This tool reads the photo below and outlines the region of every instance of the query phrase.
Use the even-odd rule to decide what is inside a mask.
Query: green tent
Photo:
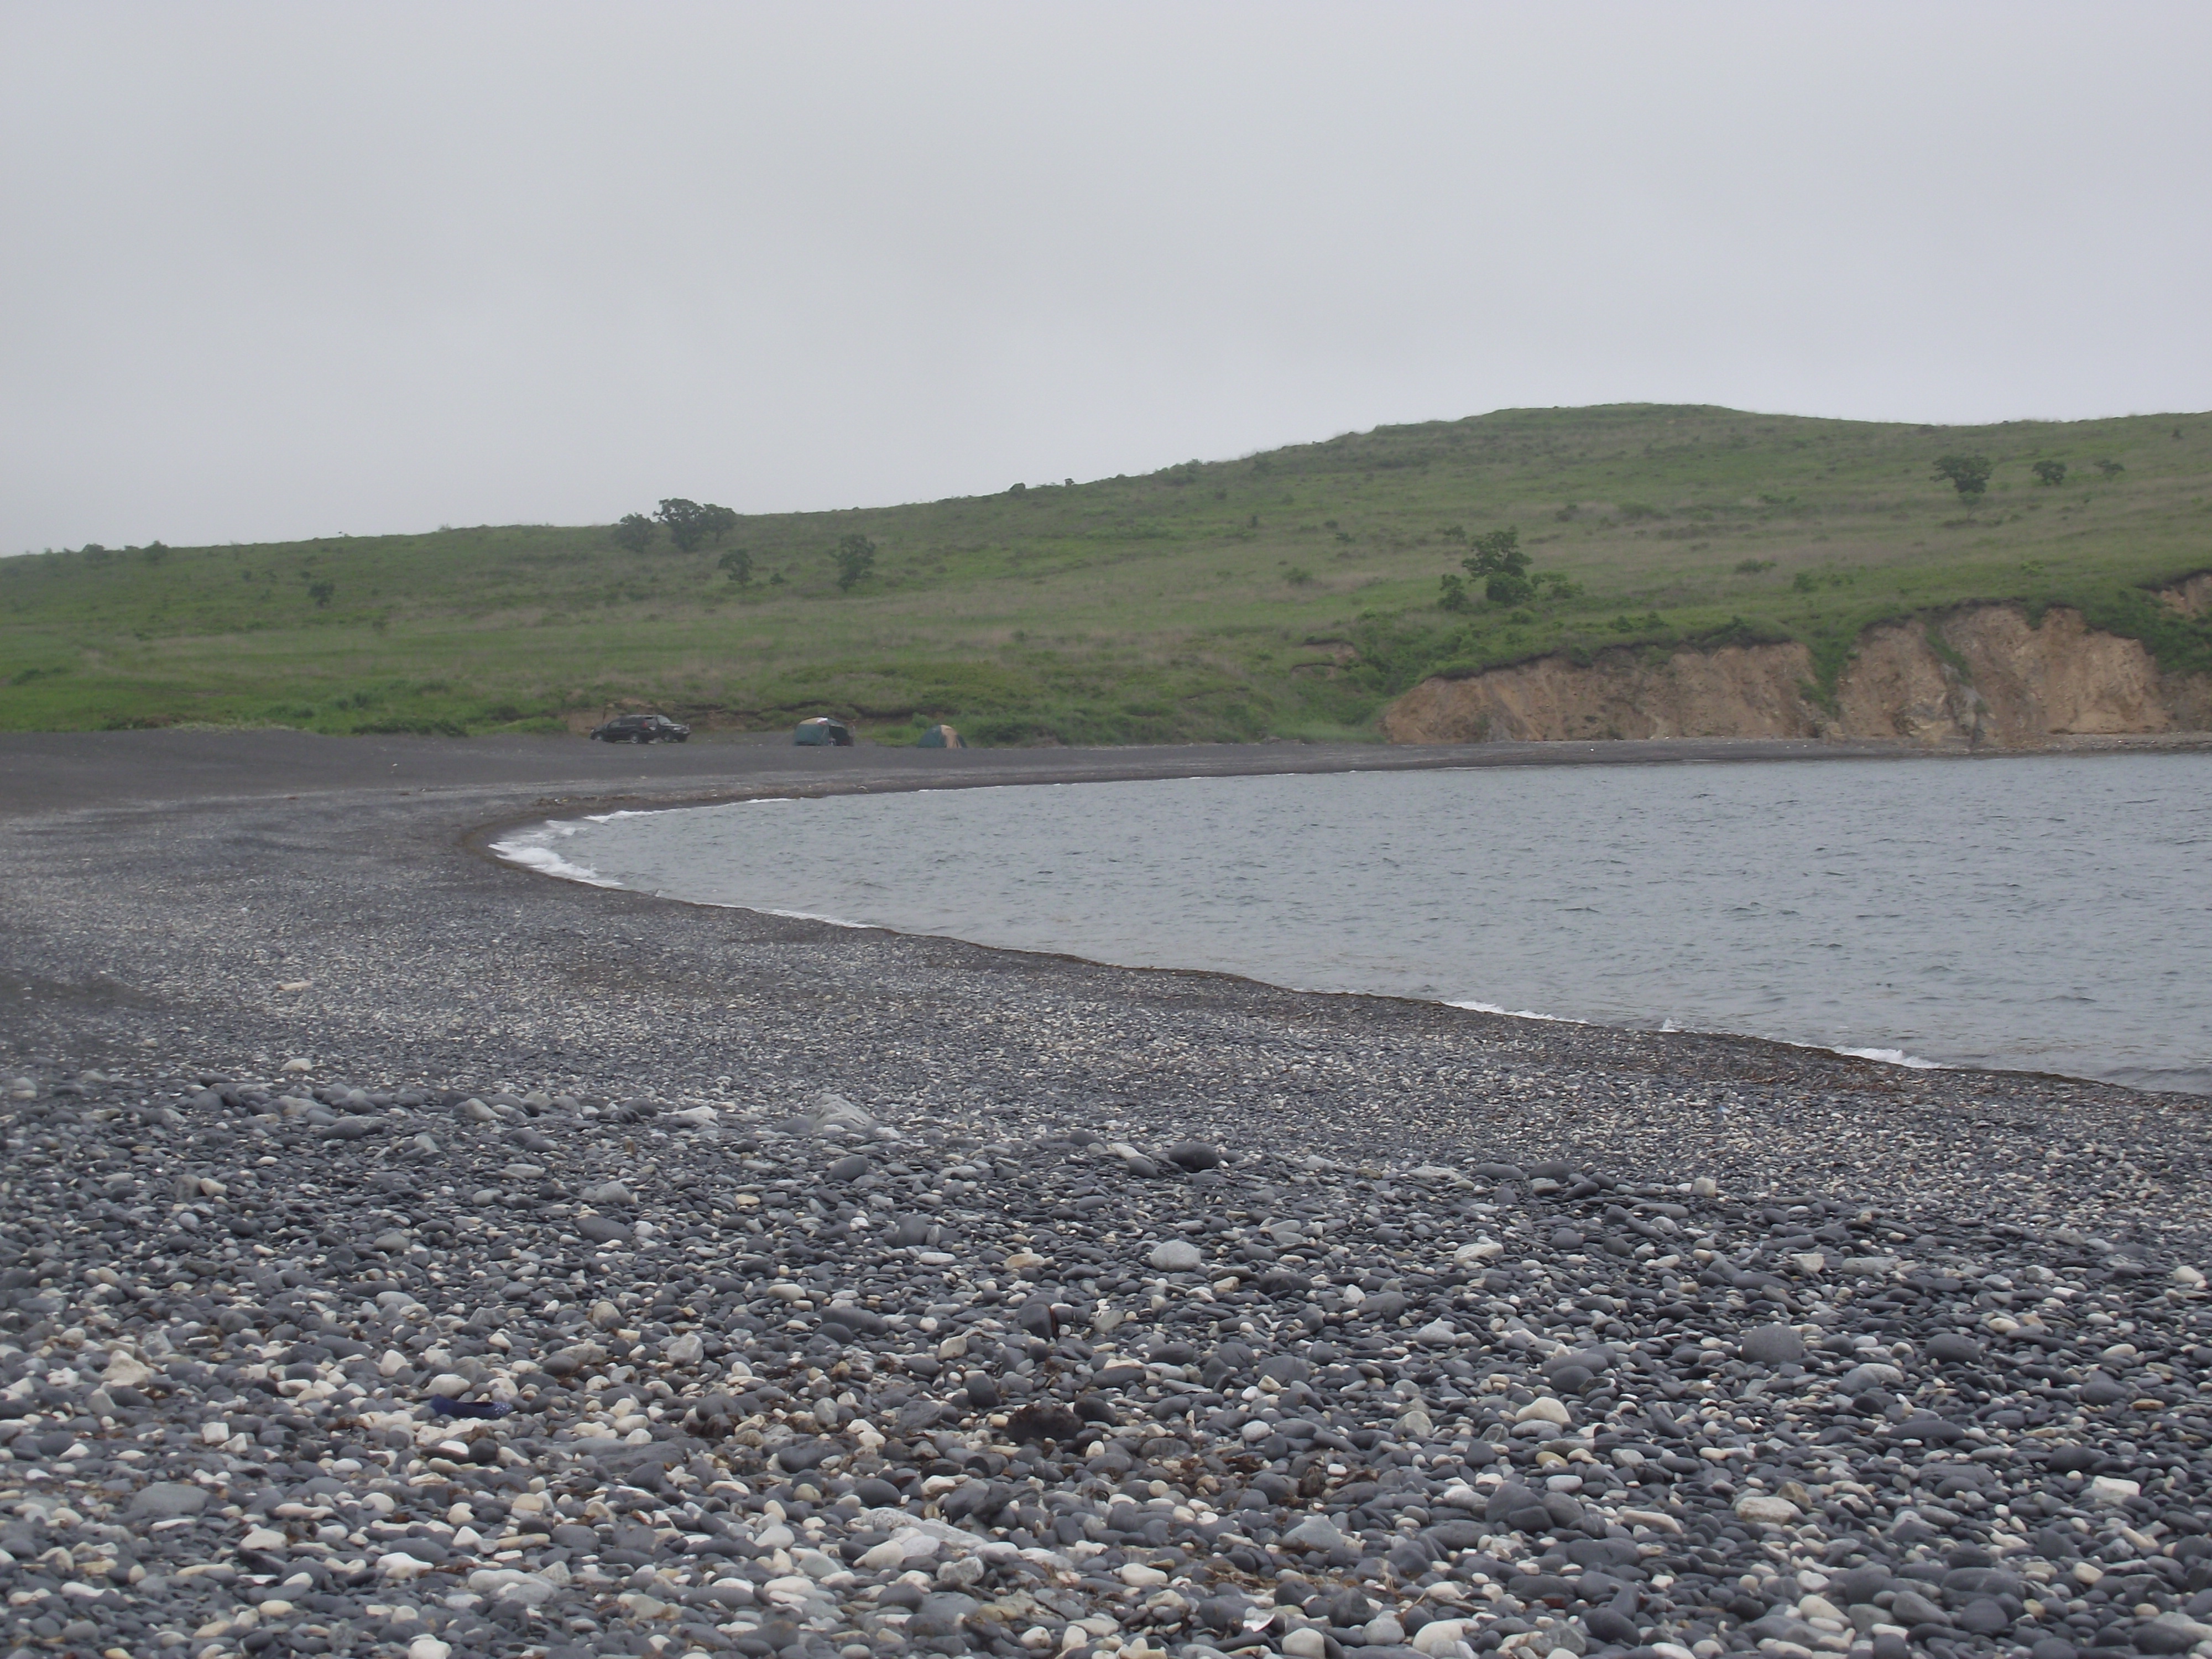
[[[794,744],[805,746],[853,746],[855,740],[852,728],[846,723],[830,717],[818,716],[800,721],[795,729]]]
[[[938,724],[927,728],[916,740],[915,746],[924,748],[963,748],[968,746],[957,731],[948,725]]]

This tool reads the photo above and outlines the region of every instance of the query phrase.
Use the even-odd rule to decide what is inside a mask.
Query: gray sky
[[[2202,4],[1142,4],[695,6],[0,3],[0,550],[360,533],[483,522],[605,520],[676,493],[751,511],[883,503],[1151,469],[1372,426],[1513,406],[1654,399],[1939,422],[2212,406],[2210,9]]]

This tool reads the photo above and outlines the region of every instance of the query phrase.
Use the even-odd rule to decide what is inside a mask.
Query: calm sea
[[[556,823],[512,837],[500,850],[549,872],[694,901],[1079,956],[1119,965],[1218,969],[1300,989],[1383,993],[1568,1020],[1753,1034],[1898,1061],[2045,1070],[2143,1087],[2212,1093],[2212,756],[2173,755],[1431,771],[1014,787],[764,801]]]

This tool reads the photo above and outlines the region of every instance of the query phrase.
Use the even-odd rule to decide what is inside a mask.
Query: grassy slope
[[[1787,635],[1808,641],[1830,678],[1869,622],[1976,598],[2079,605],[2100,623],[2148,638],[2169,666],[2212,666],[2212,627],[2158,606],[2146,587],[2212,565],[2212,416],[1941,428],[1752,415],[1699,406],[1504,411],[1455,422],[1402,427],[1147,476],[907,507],[747,518],[721,547],[623,554],[603,529],[517,526],[254,546],[64,553],[0,560],[0,728],[75,728],[195,721],[287,724],[327,731],[526,729],[651,702],[716,726],[777,726],[804,713],[844,712],[893,740],[924,717],[948,719],[988,741],[1107,742],[1359,733],[1389,698],[1430,672],[1465,672],[1545,652]],[[1537,564],[1583,583],[1587,597],[1514,615],[1437,610],[1438,575],[1456,569],[1468,535],[1513,523]],[[1934,457],[1978,450],[1998,462],[1990,495],[1973,513],[1929,474]],[[836,591],[830,549],[856,531],[879,545],[878,574],[849,597]],[[740,590],[715,568],[720,552],[741,544],[755,555],[757,580]],[[2070,463],[2063,488],[2038,486],[2028,465],[2041,457]]]

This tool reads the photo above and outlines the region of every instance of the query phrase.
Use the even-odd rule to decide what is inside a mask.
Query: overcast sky
[[[0,548],[245,540],[510,521],[600,522],[675,493],[750,511],[886,503],[1149,469],[1388,423],[1522,406],[1653,399],[1941,422],[2212,407],[2211,6],[2185,3],[1351,4],[703,5],[0,4]]]

